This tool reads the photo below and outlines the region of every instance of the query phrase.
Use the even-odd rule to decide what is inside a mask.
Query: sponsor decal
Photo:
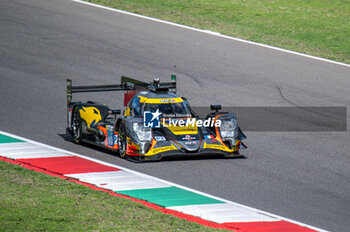
[[[191,117],[191,114],[181,114],[177,113],[173,114],[164,114],[163,112],[162,117],[165,118],[187,118]]]
[[[108,146],[114,146],[115,137],[113,129],[113,126],[109,125],[107,125],[107,142]]]
[[[216,144],[210,144],[204,143],[204,144],[203,148],[206,149],[217,149],[229,152],[232,152],[233,150],[234,149],[230,149],[225,146]]]
[[[160,128],[161,124],[160,122],[160,118],[161,112],[160,114],[159,110],[158,108],[156,112],[145,111],[144,114],[144,127],[149,128]]]
[[[146,111],[144,113],[144,127],[149,128],[160,128],[162,123],[163,127],[220,127],[221,125],[221,120],[216,120],[213,118],[208,118],[204,120],[202,119],[192,118],[187,116],[187,118],[183,119],[174,118],[170,117],[164,117],[167,116],[176,116],[174,117],[180,116],[176,114],[174,115],[163,115],[161,124],[161,117],[162,113],[161,113],[158,108],[156,112]],[[164,101],[169,101],[169,99],[164,99]]]
[[[174,126],[183,127],[187,127],[192,126],[192,127],[196,126],[197,127],[220,127],[221,125],[221,120],[216,120],[213,118],[209,118],[204,120],[200,119],[193,118],[181,119],[163,118],[165,117],[162,118],[162,123],[164,127],[170,127]]]
[[[163,103],[170,102],[174,103],[175,101],[175,99],[163,99],[159,101]]]
[[[196,137],[189,135],[184,135],[186,136],[182,137],[182,140],[192,140],[196,139]]]
[[[225,147],[221,145],[213,144],[206,144],[205,148],[220,149],[224,149]]]
[[[157,154],[158,153],[172,150],[176,150],[176,147],[172,145],[171,146],[156,148],[149,151],[146,155],[146,156],[151,155]]]
[[[184,144],[189,145],[196,145],[197,143],[197,141],[187,141],[185,142],[184,143]]]
[[[156,141],[165,141],[166,140],[164,136],[156,136],[154,137]]]
[[[166,147],[170,145],[172,145],[167,141],[157,141],[157,142],[154,148],[162,147]]]

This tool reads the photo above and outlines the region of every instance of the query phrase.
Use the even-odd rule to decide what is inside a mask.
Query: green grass
[[[108,193],[96,191],[84,186],[54,177],[26,169],[19,166],[0,161],[0,231],[110,231],[219,231],[214,229],[205,227],[197,224],[155,211],[140,204],[126,199],[111,196]]]
[[[88,1],[120,9],[191,26],[198,28],[206,29],[237,37],[296,51],[326,58],[343,62],[350,63],[350,0],[344,0],[233,0],[123,0],[88,0]]]

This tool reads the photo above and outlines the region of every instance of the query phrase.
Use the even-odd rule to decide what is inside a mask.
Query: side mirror
[[[219,104],[211,104],[211,110],[215,110],[217,113],[219,109],[220,111],[221,109],[221,105]]]

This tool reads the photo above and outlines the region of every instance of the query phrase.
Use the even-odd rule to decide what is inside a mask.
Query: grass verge
[[[146,1],[142,0],[86,0],[95,3],[140,14],[162,19],[199,28],[210,30],[236,37],[279,47],[346,63],[350,63],[350,4],[349,0],[315,0],[311,1],[297,0],[253,0],[249,1],[239,0],[150,0]]]
[[[0,231],[218,231],[218,230],[207,227],[155,211],[140,204],[129,200],[111,196],[108,193],[96,191],[84,186],[55,177],[29,170],[16,165],[0,161]]]

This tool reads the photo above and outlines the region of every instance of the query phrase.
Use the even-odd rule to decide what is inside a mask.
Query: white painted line
[[[260,210],[241,204],[237,203],[224,199],[215,196],[199,191],[161,179],[129,169],[116,165],[99,160],[72,152],[41,143],[15,135],[2,131],[0,131],[0,134],[6,135],[15,138],[34,144],[59,151],[76,156],[90,160],[101,164],[117,168],[127,172],[133,173],[147,178],[173,186],[180,188],[212,198],[227,203],[258,213],[283,220],[309,228],[315,230],[322,232],[327,232],[325,230],[312,226],[306,224],[290,219],[276,215]]]
[[[75,2],[95,7],[124,14],[141,18],[170,25],[195,31],[204,33],[236,41],[249,44],[267,48],[287,53],[304,57],[317,60],[334,64],[341,65],[346,67],[350,67],[350,64],[348,64],[323,58],[305,54],[281,48],[268,45],[250,41],[230,36],[224,35],[218,32],[212,32],[212,31],[195,28],[188,26],[171,22],[154,18],[142,15],[129,12],[113,8],[100,5],[93,3],[80,0],[73,0],[71,1]]]
[[[183,206],[167,207],[171,209],[188,214],[200,217],[206,220],[213,221],[218,223],[233,222],[248,222],[255,221],[253,222],[268,221],[281,221],[278,218],[263,214],[251,211],[236,205],[225,203],[220,204],[215,204],[195,205]]]

